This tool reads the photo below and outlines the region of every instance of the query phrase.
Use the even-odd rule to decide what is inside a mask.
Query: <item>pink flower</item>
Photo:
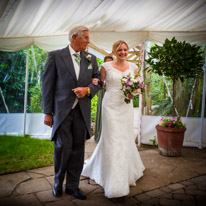
[[[129,78],[126,82],[126,85],[129,85],[130,81]]]
[[[171,127],[171,122],[168,122],[167,126],[168,124],[168,127]]]
[[[144,88],[144,86],[141,82],[138,86],[141,88]]]
[[[139,76],[135,79],[140,83],[144,82],[143,81],[143,78]]]

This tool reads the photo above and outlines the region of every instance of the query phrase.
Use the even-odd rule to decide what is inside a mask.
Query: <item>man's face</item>
[[[83,31],[83,33],[82,37],[80,37],[76,36],[76,42],[75,42],[77,47],[78,47],[79,52],[80,51],[82,51],[86,50],[88,44],[90,43],[89,38],[89,31]]]

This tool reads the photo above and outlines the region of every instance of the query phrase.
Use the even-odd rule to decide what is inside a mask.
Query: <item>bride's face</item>
[[[127,46],[123,43],[116,51],[115,56],[116,54],[117,59],[122,60],[126,60],[128,55],[128,50]]]

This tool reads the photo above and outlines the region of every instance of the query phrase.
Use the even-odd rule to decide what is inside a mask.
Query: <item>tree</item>
[[[5,101],[8,106],[9,113],[10,112],[23,112],[24,95],[25,75],[26,55],[26,51],[22,50],[23,51],[13,52],[4,52],[0,51],[0,85],[2,92],[3,96],[5,97]],[[0,112],[6,112],[5,105],[4,103],[3,105],[2,97],[0,97]]]
[[[24,110],[24,99],[25,85],[25,81],[26,61],[27,49],[22,50],[14,52],[4,52],[0,51],[0,92],[1,90],[0,97],[0,112],[22,113]],[[30,53],[29,58],[29,70],[28,93],[28,108],[27,112],[42,112],[42,107],[41,84],[42,74],[43,74],[48,52],[42,50],[36,46],[32,46],[29,50]]]
[[[175,101],[176,91],[176,83],[179,79],[183,82],[185,78],[197,77],[203,74],[203,58],[202,53],[200,46],[194,45],[189,44],[184,41],[179,43],[173,36],[172,40],[166,39],[163,45],[159,47],[156,43],[151,49],[149,53],[150,58],[144,61],[151,67],[147,70],[156,73],[160,75],[164,75],[172,80],[173,84],[173,93],[172,97],[173,101],[173,116],[175,116],[175,111],[176,105]]]

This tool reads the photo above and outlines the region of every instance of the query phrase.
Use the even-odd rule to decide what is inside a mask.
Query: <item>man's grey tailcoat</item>
[[[88,61],[86,57],[89,53],[84,51],[80,52],[81,60],[79,78],[77,80],[70,52],[68,47],[60,50],[50,52],[49,54],[45,69],[45,72],[43,76],[43,109],[45,114],[53,113],[53,128],[51,138],[52,141],[55,136],[55,132],[61,123],[65,118],[71,110],[75,100],[76,96],[72,90],[77,87],[89,87],[91,91],[91,96],[87,96],[87,95],[83,98],[78,99],[79,105],[88,131],[87,138],[88,140],[91,135],[91,99],[98,91],[102,87],[99,85],[96,86],[91,83],[92,78],[100,78],[100,74],[95,56],[91,54],[91,61]]]

